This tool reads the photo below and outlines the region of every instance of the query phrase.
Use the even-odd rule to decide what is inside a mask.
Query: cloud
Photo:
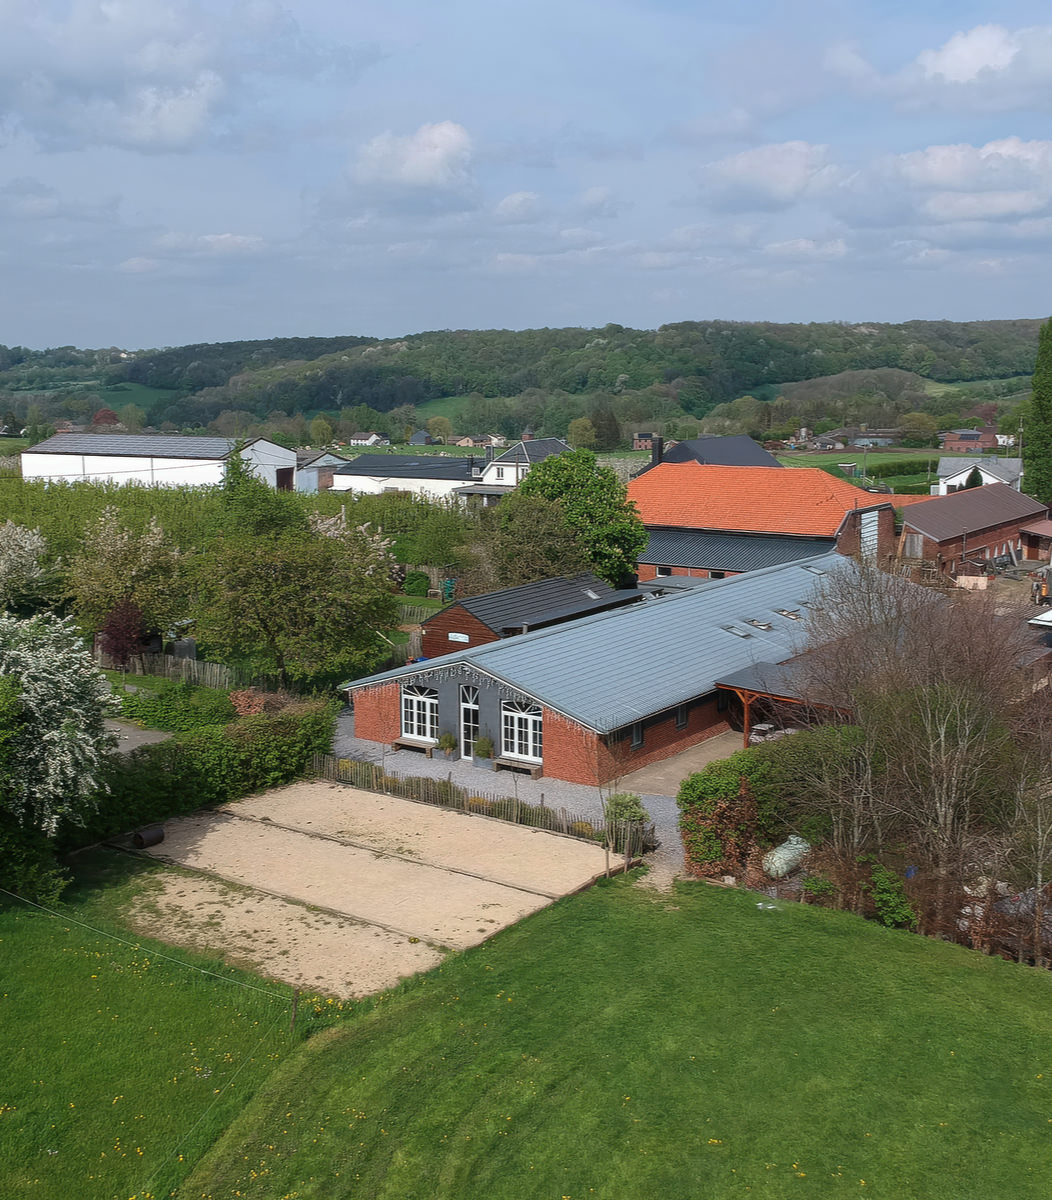
[[[603,186],[594,186],[585,190],[577,199],[573,207],[583,216],[593,219],[613,219],[619,216],[627,206],[625,202],[618,199],[609,187]]]
[[[118,215],[119,199],[115,195],[99,201],[69,200],[56,189],[33,177],[23,176],[12,180],[0,189],[0,211],[7,219],[33,221],[115,222]]]
[[[219,132],[245,105],[250,78],[256,75],[298,75],[315,79],[331,62],[348,60],[344,51],[323,49],[306,39],[283,7],[261,0],[237,6],[231,15],[218,5],[199,5],[186,0],[7,0],[1,5],[4,33],[0,46],[0,116],[51,151],[105,144],[144,151],[182,151]]]
[[[531,223],[540,219],[543,214],[540,194],[530,191],[519,191],[506,196],[495,206],[494,215],[499,222],[510,224]]]
[[[1047,110],[1052,102],[1052,24],[1011,30],[999,24],[985,24],[956,32],[941,45],[924,50],[897,72],[881,74],[854,45],[838,44],[826,52],[825,69],[865,93],[885,96],[906,109],[925,107],[997,112],[1029,107]]]
[[[171,232],[157,239],[157,248],[162,251],[173,253],[204,257],[239,257],[259,253],[265,246],[264,238],[254,235],[245,235],[228,233],[200,235]]]
[[[756,147],[708,164],[702,171],[702,189],[704,198],[715,208],[769,211],[789,207],[807,196],[822,194],[836,183],[842,173],[828,161],[828,147],[800,140]]]
[[[445,191],[461,191],[471,186],[472,141],[466,129],[455,122],[447,120],[438,123],[422,125],[414,134],[399,137],[387,131],[372,139],[360,151],[354,171],[355,178],[362,183],[403,188]]]
[[[770,243],[763,247],[763,253],[779,258],[811,261],[834,260],[845,257],[847,251],[847,245],[842,237],[822,242],[807,238],[797,238],[780,242]]]

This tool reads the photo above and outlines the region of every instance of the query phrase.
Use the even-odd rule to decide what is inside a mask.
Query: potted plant
[[[456,736],[451,732],[447,731],[440,734],[437,744],[438,748],[442,751],[447,759],[454,759],[459,758]]]
[[[488,770],[494,770],[493,755],[494,747],[492,739],[487,735],[482,735],[475,740],[473,751],[473,764],[477,767]]]

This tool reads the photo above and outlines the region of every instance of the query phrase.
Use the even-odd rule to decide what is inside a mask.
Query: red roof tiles
[[[645,525],[835,537],[848,510],[870,508],[888,504],[886,497],[868,493],[815,467],[774,470],[768,467],[743,467],[665,462],[628,483],[628,493]]]

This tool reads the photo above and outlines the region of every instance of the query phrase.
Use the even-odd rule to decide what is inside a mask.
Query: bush
[[[494,744],[491,738],[484,734],[476,739],[474,745],[473,756],[479,758],[488,759],[493,757]]]
[[[919,919],[907,896],[903,880],[897,875],[878,862],[872,859],[871,883],[863,886],[869,891],[878,922],[890,928],[915,930]]]
[[[430,579],[427,573],[419,571],[411,571],[407,573],[403,589],[404,594],[417,597],[426,597],[430,586]]]
[[[120,701],[122,715],[150,727],[171,732],[185,732],[207,726],[223,725],[233,720],[238,714],[227,692],[180,681],[165,680],[156,690],[134,690],[114,688],[114,693]]]
[[[329,702],[314,700],[290,703],[281,713],[246,716],[230,723],[193,729],[167,742],[143,747],[128,755],[112,757],[105,776],[106,789],[98,798],[97,809],[82,826],[66,826],[59,832],[62,846],[71,848],[205,807],[215,806],[264,789],[290,782],[306,773],[314,755],[330,751],[337,706]]]
[[[604,814],[605,820],[609,822],[632,822],[649,823],[651,819],[650,814],[643,805],[640,796],[634,793],[622,792],[611,794],[608,798],[605,805]]]
[[[23,829],[5,814],[0,813],[0,886],[28,900],[45,905],[55,904],[70,881],[69,877],[56,861],[51,843],[44,835],[36,831]]]

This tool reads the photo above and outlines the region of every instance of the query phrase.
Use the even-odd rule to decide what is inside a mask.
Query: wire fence
[[[509,795],[463,787],[449,779],[403,775],[386,769],[377,763],[329,755],[314,755],[312,768],[318,777],[367,790],[549,831],[607,846],[630,859],[638,857],[657,845],[655,826],[631,821],[608,821],[589,815],[572,813],[563,807],[551,808],[542,803],[531,804]]]

